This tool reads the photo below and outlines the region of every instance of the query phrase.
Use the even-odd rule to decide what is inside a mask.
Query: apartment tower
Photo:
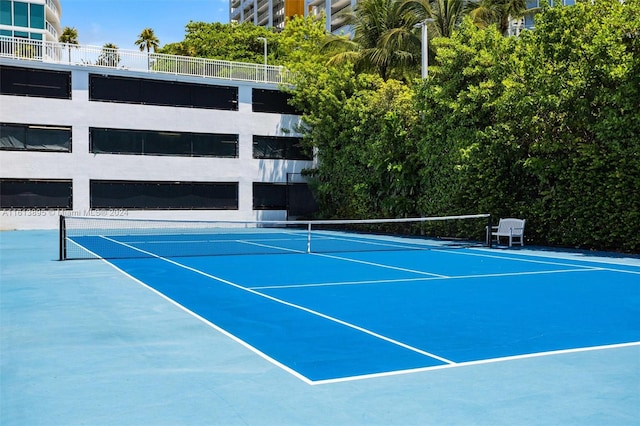
[[[61,31],[60,16],[61,18],[61,6],[59,0],[0,0],[0,36],[23,38],[32,40],[57,41]]]

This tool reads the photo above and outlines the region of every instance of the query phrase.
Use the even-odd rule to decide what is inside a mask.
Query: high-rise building
[[[509,30],[509,35],[513,35],[515,36],[519,35],[522,30],[526,29],[530,30],[534,29],[534,15],[527,15],[523,17],[518,19],[514,19],[510,21]],[[570,6],[575,5],[575,0],[549,0],[549,6],[557,6],[561,5]],[[526,5],[527,9],[536,9],[542,6],[540,0],[527,0]]]
[[[57,41],[61,31],[60,19],[61,13],[61,9],[60,0],[0,0],[0,36],[5,36],[23,38],[34,40]]]
[[[353,9],[358,1],[356,0],[305,0],[305,16],[309,15],[319,17],[324,13],[326,17],[326,31],[335,34],[348,33],[352,32],[350,28],[346,23],[346,17],[341,14],[348,8]]]
[[[319,18],[324,14],[326,18],[326,30],[336,34],[349,32],[349,28],[345,24],[345,18],[340,16],[340,12],[356,4],[357,0],[230,0],[230,22],[251,22],[256,25],[281,29],[284,28],[286,18],[290,18],[294,16],[314,16]]]
[[[303,7],[303,0],[230,0],[230,22],[250,22],[255,25],[283,29],[285,22],[285,18],[297,15],[303,16],[304,12]]]
[[[346,34],[351,33],[351,28],[346,23],[346,18],[342,12],[349,8],[353,10],[357,4],[357,0],[230,0],[230,22],[251,22],[256,25],[268,27],[284,28],[286,18],[297,16],[312,16],[317,17],[326,16],[326,31],[335,34]],[[533,15],[528,15],[522,18],[510,20],[509,35],[519,35],[523,29],[533,29],[534,25]],[[549,5],[574,5],[576,0],[550,0]],[[540,0],[527,0],[526,4],[528,9],[540,7]]]

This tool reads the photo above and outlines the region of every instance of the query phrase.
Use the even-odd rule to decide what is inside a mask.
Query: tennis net
[[[491,222],[490,214],[476,214],[472,215],[392,219],[289,221],[199,221],[60,216],[60,260],[102,258],[110,259],[125,258],[203,256],[253,254],[298,253],[324,253],[370,251],[442,249],[485,245],[490,243],[486,231]]]

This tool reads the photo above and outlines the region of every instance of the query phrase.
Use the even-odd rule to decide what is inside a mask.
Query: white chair
[[[507,237],[509,242],[509,247],[511,247],[513,243],[518,243],[522,246],[524,246],[524,239],[525,219],[507,218],[501,218],[498,225],[492,227],[492,233],[491,231],[492,240],[495,236],[496,243],[500,244],[500,237]],[[513,241],[517,239],[519,241]]]

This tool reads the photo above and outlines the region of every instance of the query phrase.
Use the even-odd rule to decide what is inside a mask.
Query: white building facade
[[[313,166],[313,157],[300,146],[301,138],[295,131],[300,119],[286,102],[287,96],[273,83],[136,71],[115,68],[34,61],[0,57],[0,229],[40,229],[57,227],[59,215],[204,220],[283,220],[289,216],[289,190],[303,170]]]

